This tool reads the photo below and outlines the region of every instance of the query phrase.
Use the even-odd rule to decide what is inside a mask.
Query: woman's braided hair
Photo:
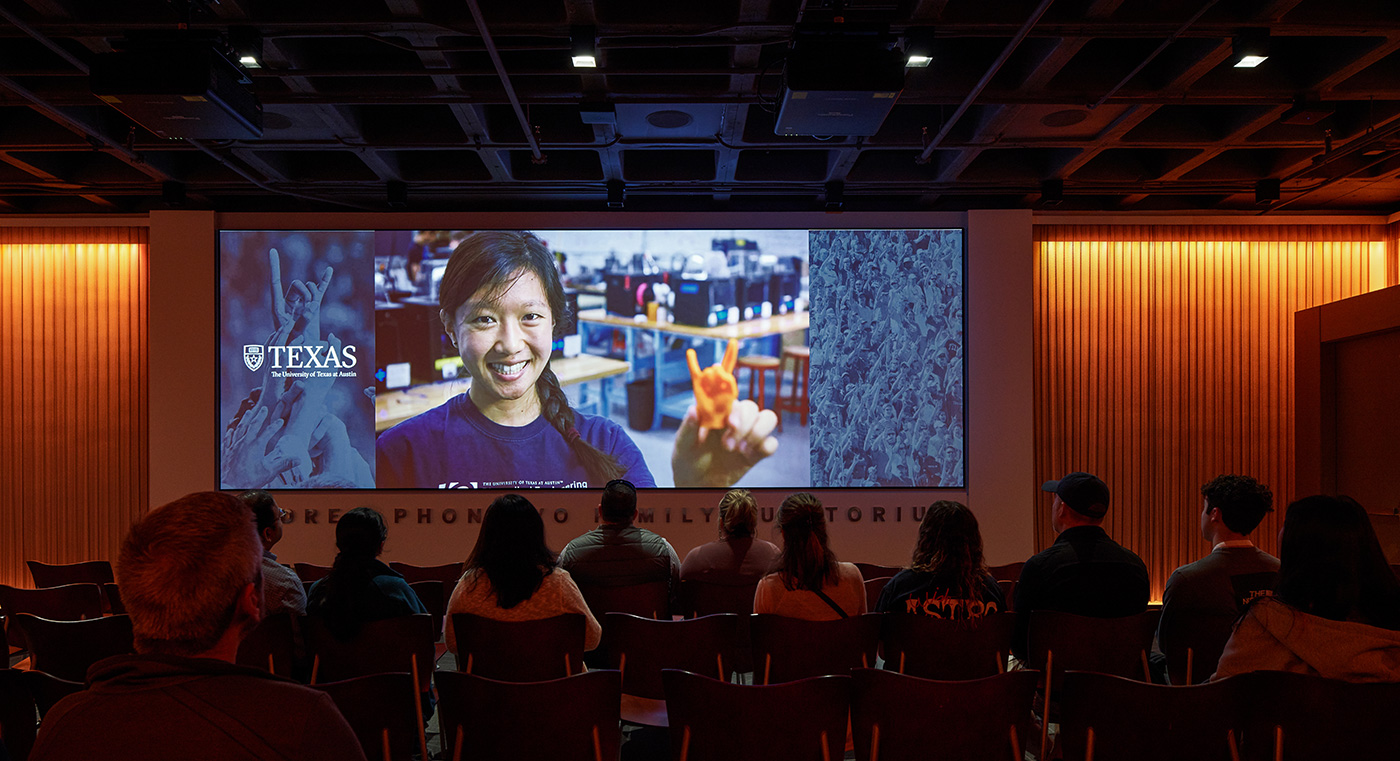
[[[543,242],[531,233],[520,231],[482,231],[468,236],[454,251],[441,280],[439,302],[448,323],[455,324],[456,311],[473,296],[484,289],[489,295],[503,293],[523,272],[530,272],[539,279],[548,300],[554,327],[554,338],[558,339],[567,311],[564,290],[556,269],[554,257]],[[603,483],[622,476],[623,472],[616,458],[596,448],[580,436],[575,425],[575,415],[553,370],[546,365],[536,384],[543,416],[564,438],[589,475],[590,482]]]

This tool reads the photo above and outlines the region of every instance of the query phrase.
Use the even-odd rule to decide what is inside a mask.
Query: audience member
[[[1149,579],[1145,564],[1136,554],[1113,541],[1101,527],[1110,505],[1110,490],[1103,481],[1088,473],[1074,472],[1061,479],[1044,483],[1041,490],[1054,493],[1051,510],[1051,524],[1058,537],[1050,547],[1026,561],[1015,589],[1013,608],[1017,615],[1013,652],[1024,662],[1028,652],[1029,615],[1036,610],[1060,611],[1084,616],[1112,618],[1145,612],[1148,603]]]
[[[756,589],[754,611],[810,620],[831,620],[861,614],[867,611],[863,579],[859,570],[851,563],[839,562],[828,545],[825,514],[820,501],[810,493],[800,492],[788,496],[779,507],[777,522],[784,541],[777,571],[763,578]]]
[[[262,546],[263,606],[262,614],[264,618],[283,611],[293,616],[303,615],[306,611],[306,592],[300,580],[292,570],[279,563],[272,549],[283,537],[283,518],[287,513],[278,506],[270,493],[263,490],[251,490],[240,494],[239,498],[252,509]]]
[[[502,621],[531,621],[568,613],[581,613],[586,619],[585,650],[594,650],[600,638],[601,628],[568,571],[559,567],[555,554],[545,545],[544,524],[536,508],[523,495],[507,494],[495,499],[485,512],[475,546],[466,563],[466,571],[451,595],[446,626],[446,643],[451,652],[457,653],[451,614],[467,613]]]
[[[101,660],[88,671],[89,689],[62,699],[46,715],[30,758],[37,761],[138,756],[152,761],[199,758],[238,759],[363,759],[362,747],[328,695],[235,662],[240,639],[258,623],[262,610],[261,545],[250,508],[234,496],[216,492],[191,494],[154,510],[133,526],[121,547],[116,574],[133,629],[136,654]]]
[[[308,593],[307,614],[322,617],[328,630],[339,639],[348,640],[354,637],[365,622],[429,612],[402,576],[379,560],[388,533],[382,514],[372,508],[360,507],[348,511],[336,524],[336,544],[339,551],[327,576],[313,584]]]
[[[668,582],[670,598],[674,602],[679,580],[680,560],[669,542],[657,534],[634,525],[637,509],[636,489],[630,482],[618,479],[611,481],[604,487],[599,504],[600,525],[569,542],[560,554],[559,566],[568,571],[576,583],[582,586],[627,586],[664,580]]]
[[[695,547],[687,555],[679,570],[683,580],[691,579],[732,586],[754,585],[765,575],[774,569],[781,555],[779,548],[772,543],[755,537],[758,514],[756,502],[750,492],[744,489],[734,489],[727,492],[719,502],[718,540]]]
[[[1350,498],[1318,495],[1297,500],[1288,506],[1280,539],[1280,565],[1275,595],[1256,598],[1235,627],[1211,680],[1257,670],[1289,671],[1354,682],[1400,682],[1400,583],[1388,564],[1365,509]]]
[[[941,500],[932,504],[923,517],[909,568],[901,571],[887,582],[876,605],[877,612],[923,615],[946,619],[973,619],[1005,610],[1004,594],[986,567],[978,521],[972,511],[960,502]]]
[[[1203,510],[1199,517],[1202,538],[1213,546],[1211,552],[1203,558],[1176,569],[1166,583],[1157,638],[1161,650],[1192,648],[1196,656],[1192,670],[1204,676],[1210,673],[1241,612],[1256,597],[1272,594],[1280,560],[1254,546],[1248,537],[1272,509],[1272,494],[1268,487],[1248,476],[1220,475],[1201,487]],[[1184,675],[1172,675],[1177,682],[1184,682]],[[1184,641],[1188,632],[1193,633],[1191,642]]]

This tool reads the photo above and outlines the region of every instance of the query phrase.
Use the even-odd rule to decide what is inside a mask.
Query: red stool
[[[765,408],[766,388],[765,380],[767,371],[771,370],[774,374],[775,398],[779,396],[779,392],[781,388],[781,361],[777,358],[766,355],[748,355],[737,358],[736,368],[747,368],[749,372],[749,398],[755,400],[760,411]],[[755,395],[755,379],[757,379],[757,395]]]
[[[781,382],[782,368],[779,369],[779,389],[774,409],[778,414],[778,430],[782,429],[782,413],[786,411],[798,412],[801,426],[807,426],[809,411],[809,396],[808,392],[809,376],[810,347],[797,345],[782,348],[782,362],[792,359],[792,382],[790,395],[785,397],[781,393]]]

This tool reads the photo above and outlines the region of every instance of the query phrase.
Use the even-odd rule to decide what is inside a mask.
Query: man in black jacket
[[[46,714],[30,758],[34,761],[63,759],[130,758],[157,761],[197,758],[260,761],[275,759],[365,759],[359,742],[327,694],[234,662],[242,639],[259,622],[262,608],[261,547],[250,508],[234,496],[217,492],[193,493],[153,511],[132,527],[121,548],[115,575],[131,621],[136,654],[109,658],[92,665],[88,674],[89,689],[63,699]]]
[[[1054,544],[1026,562],[1015,588],[1013,605],[1017,628],[1012,652],[1023,661],[1027,658],[1030,614],[1036,610],[1050,610],[1103,618],[1121,617],[1144,612],[1148,605],[1149,577],[1144,563],[1136,554],[1113,541],[1101,526],[1110,504],[1109,489],[1103,481],[1088,473],[1074,472],[1058,480],[1045,482],[1041,490],[1055,494],[1052,501],[1052,526],[1059,536]]]

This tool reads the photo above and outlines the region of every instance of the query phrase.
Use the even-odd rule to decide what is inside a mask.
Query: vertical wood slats
[[[91,559],[113,559],[129,525],[145,511],[148,499],[147,288],[146,228],[8,228],[0,227],[0,584],[32,586],[24,560],[67,563]]]
[[[1295,497],[1293,488],[1293,312],[1362,293],[1396,281],[1396,230],[1366,225],[1263,226],[1038,226],[1034,234],[1036,483],[1079,470],[1100,474],[1112,490],[1113,502],[1105,527],[1112,536],[1144,558],[1152,580],[1152,599],[1159,599],[1170,572],[1210,551],[1199,534],[1200,486],[1221,472],[1252,475],[1274,489],[1276,511],[1254,533],[1255,543],[1276,555],[1282,508]],[[1045,499],[1034,510],[1036,548],[1043,549],[1055,540]]]

